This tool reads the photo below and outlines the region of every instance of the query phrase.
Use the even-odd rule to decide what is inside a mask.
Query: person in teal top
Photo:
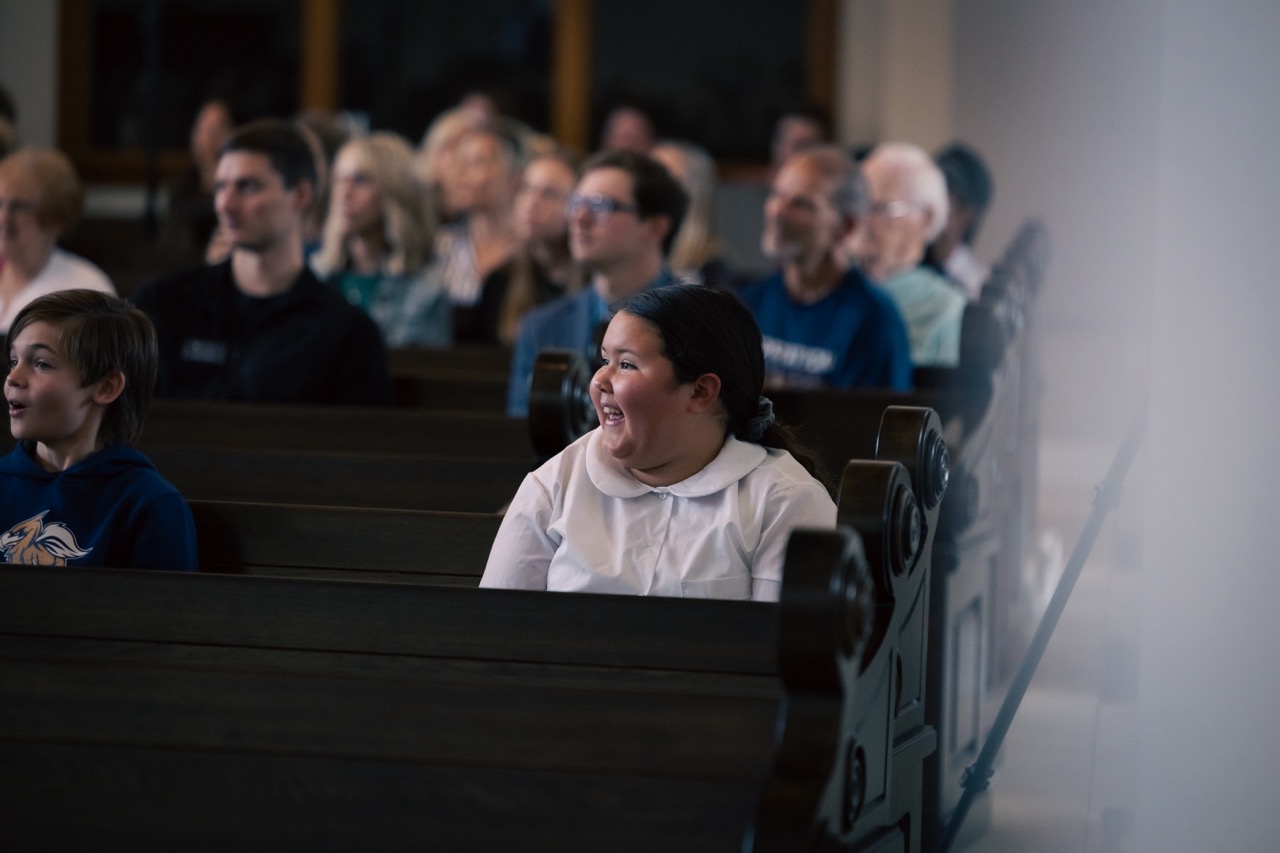
[[[871,199],[864,226],[854,231],[845,246],[861,272],[891,295],[906,325],[913,364],[917,366],[955,366],[959,363],[961,325],[966,301],[962,292],[939,273],[923,264],[928,245],[939,235],[948,218],[948,200],[945,179],[933,159],[917,146],[900,143],[878,145],[861,164]]]
[[[334,162],[332,196],[321,248],[310,260],[316,275],[338,289],[350,303],[366,311],[378,326],[388,347],[446,346],[452,343],[452,307],[447,293],[439,279],[429,274],[430,237],[423,191],[414,176],[412,148],[396,134],[381,132],[347,142],[339,151]]]

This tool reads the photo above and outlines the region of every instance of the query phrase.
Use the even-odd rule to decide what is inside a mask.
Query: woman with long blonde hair
[[[586,279],[585,269],[571,257],[568,236],[568,220],[565,205],[577,181],[577,168],[564,152],[551,151],[533,157],[521,174],[513,206],[513,226],[520,244],[509,262],[486,276],[481,297],[481,310],[486,338],[509,346],[514,343],[521,319],[530,309],[562,295],[579,291]]]
[[[350,303],[366,310],[381,328],[387,346],[444,346],[452,342],[452,317],[448,295],[437,279],[428,274],[431,247],[424,190],[415,175],[413,151],[406,141],[394,133],[379,132],[344,143],[334,161],[331,202],[321,247],[311,260],[316,274],[341,290]]]

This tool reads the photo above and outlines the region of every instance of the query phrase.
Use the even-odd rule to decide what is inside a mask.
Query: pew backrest
[[[463,512],[496,512],[511,499],[531,465],[525,460],[362,453],[299,452],[214,448],[158,447],[146,451],[159,470],[189,500],[211,500],[458,511]]]
[[[196,523],[200,571],[232,574],[355,579],[470,587],[477,586],[501,520],[497,513],[470,513],[193,500],[189,503]]]

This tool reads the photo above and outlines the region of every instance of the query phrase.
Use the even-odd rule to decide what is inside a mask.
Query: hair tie
[[[759,442],[770,425],[774,423],[775,419],[771,399],[761,395],[758,400],[757,409],[754,415],[747,423],[739,435],[741,439],[753,442]]]

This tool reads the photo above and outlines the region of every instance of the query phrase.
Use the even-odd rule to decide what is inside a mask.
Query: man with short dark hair
[[[859,223],[867,208],[867,189],[854,162],[836,146],[810,147],[788,159],[775,177],[764,208],[765,223],[761,242],[763,253],[782,267],[776,274],[743,288],[741,296],[756,318],[763,335],[768,385],[775,387],[875,387],[905,390],[912,386],[912,368],[904,323],[889,297],[842,261],[838,248]]]
[[[584,164],[577,186],[567,202],[571,253],[592,273],[589,285],[578,293],[565,296],[532,310],[523,320],[514,349],[508,392],[508,415],[519,417],[527,416],[530,381],[538,352],[544,349],[567,349],[582,353],[592,365],[599,359],[597,329],[612,316],[611,305],[642,290],[676,282],[664,260],[687,211],[688,197],[680,185],[662,165],[648,156],[624,150],[599,153]]]
[[[214,203],[220,226],[232,248],[230,258],[221,263],[165,276],[142,287],[133,300],[156,324],[160,347],[159,396],[220,400],[330,404],[385,404],[391,402],[387,354],[376,325],[360,310],[348,304],[337,291],[318,282],[304,263],[302,237],[304,217],[314,198],[317,171],[312,149],[294,124],[277,120],[265,120],[242,126],[221,149],[215,177]]]

